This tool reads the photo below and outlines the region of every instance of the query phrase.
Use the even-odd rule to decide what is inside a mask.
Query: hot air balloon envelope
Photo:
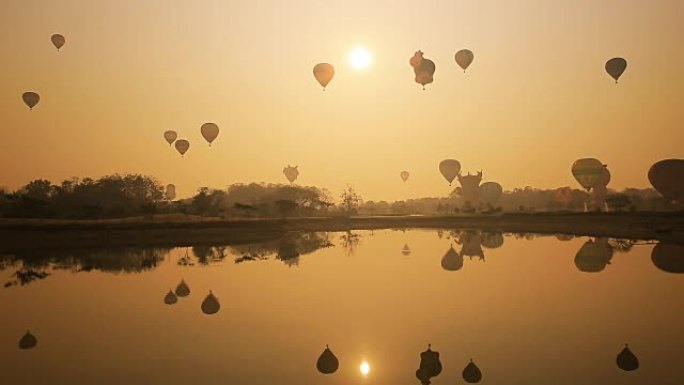
[[[616,361],[618,367],[625,371],[633,371],[639,368],[639,363],[638,359],[632,352],[626,344],[624,348],[617,356]]]
[[[168,305],[171,305],[177,303],[177,297],[174,293],[173,291],[169,290],[169,291],[164,298],[164,303]]]
[[[217,298],[213,295],[211,291],[207,296],[206,296],[201,305],[201,309],[204,314],[211,315],[217,313],[220,309],[220,304]]]
[[[165,139],[170,146],[177,138],[177,134],[176,132],[172,130],[167,130],[169,131],[165,131],[163,135]]]
[[[458,51],[455,55],[455,60],[457,63],[464,71],[465,72],[466,70],[474,60],[474,56],[473,52],[467,49],[463,49]]]
[[[181,139],[182,140],[177,140],[175,143],[175,147],[178,152],[183,156],[188,150],[190,146],[190,144],[187,140]]]
[[[461,165],[457,160],[451,159],[447,159],[440,162],[439,166],[439,170],[443,177],[448,181],[450,186],[453,181],[458,175],[461,169]]]
[[[201,133],[205,140],[211,145],[212,142],[218,137],[219,133],[219,126],[214,123],[206,123],[201,126]]]
[[[673,273],[684,274],[684,246],[677,244],[658,243],[654,248],[652,252],[652,261],[655,266],[661,270],[666,272]]]
[[[667,159],[654,163],[648,171],[648,179],[654,188],[667,199],[680,202],[684,200],[684,159]]]
[[[19,344],[20,349],[30,349],[34,348],[37,344],[37,340],[35,336],[33,336],[28,330],[25,335],[20,339]]]
[[[472,359],[464,369],[462,373],[463,378],[466,382],[471,383],[478,383],[482,378],[482,374],[479,368],[473,363]]]
[[[463,257],[457,253],[452,246],[444,255],[441,261],[441,265],[444,270],[451,271],[456,271],[460,270],[463,266]]]
[[[58,51],[65,43],[65,39],[63,35],[59,34],[53,34],[51,37],[51,41]]]
[[[292,183],[296,180],[299,174],[298,167],[299,166],[288,166],[283,169],[283,173],[286,177],[289,182]]]
[[[614,79],[617,84],[618,80],[627,68],[627,61],[623,58],[616,57],[611,59],[606,62],[605,67],[606,72]]]
[[[175,294],[179,297],[185,297],[189,295],[190,293],[190,289],[189,287],[184,280],[181,280],[181,281],[177,286],[175,290]]]
[[[594,158],[583,158],[575,161],[572,166],[571,170],[573,175],[583,188],[589,190],[598,184],[604,177],[605,168],[602,162]]]
[[[407,181],[410,175],[408,171],[402,171],[400,174],[401,179],[405,182]]]
[[[313,71],[314,76],[321,86],[325,89],[334,76],[335,73],[334,68],[331,64],[325,63],[319,63],[314,66]]]
[[[22,98],[25,104],[31,109],[37,105],[40,100],[40,96],[36,93],[31,91],[23,93]]]

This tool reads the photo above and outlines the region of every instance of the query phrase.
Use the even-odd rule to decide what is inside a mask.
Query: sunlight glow
[[[356,69],[363,69],[368,67],[372,64],[373,58],[371,53],[366,47],[359,46],[352,49],[349,54],[349,62],[352,67]]]
[[[359,368],[360,371],[363,376],[367,376],[369,374],[370,370],[370,364],[369,366],[368,362],[365,361],[363,362],[362,362]]]

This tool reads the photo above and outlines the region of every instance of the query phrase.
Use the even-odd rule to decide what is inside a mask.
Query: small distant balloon
[[[299,174],[298,167],[299,166],[295,166],[293,167],[288,165],[288,166],[283,169],[283,173],[286,177],[289,182],[292,183],[296,180]]]
[[[64,46],[65,42],[65,38],[63,35],[59,34],[54,34],[51,36],[51,40],[53,44],[57,49],[59,51],[62,46]]]
[[[633,371],[639,369],[639,363],[638,359],[634,354],[629,348],[626,344],[622,351],[618,354],[616,358],[616,362],[619,368],[625,371]]]
[[[460,173],[461,167],[460,162],[454,159],[447,159],[440,162],[439,166],[439,170],[443,177],[448,181],[450,186],[453,181],[458,175]]]
[[[655,190],[671,201],[675,201],[679,202],[684,201],[684,159],[668,159],[655,162],[648,171],[648,179]]]
[[[411,250],[409,246],[406,243],[402,249],[402,255],[407,256],[411,254]]]
[[[208,315],[212,315],[216,313],[220,310],[220,304],[218,300],[211,291],[210,291],[203,301],[201,305],[201,309],[203,313]]]
[[[618,57],[610,59],[606,62],[605,67],[606,72],[614,79],[617,84],[618,80],[625,71],[627,67],[627,61],[623,58]]]
[[[219,126],[214,123],[206,123],[201,126],[201,133],[204,138],[209,144],[210,147],[212,143],[218,136],[219,134]]]
[[[314,76],[319,83],[323,88],[324,92],[329,83],[333,78],[335,73],[334,68],[331,64],[327,63],[319,63],[314,66],[313,71]]]
[[[190,146],[190,144],[187,140],[181,139],[182,140],[177,140],[175,143],[175,147],[178,152],[183,156],[188,150]]]
[[[172,130],[166,130],[163,135],[168,144],[171,146],[178,136],[176,132]]]
[[[468,49],[463,49],[458,51],[455,55],[455,60],[458,65],[463,69],[464,73],[465,73],[468,67],[470,66],[474,59],[474,55],[472,51]]]
[[[410,175],[408,171],[402,171],[400,174],[401,179],[405,182],[407,181]]]
[[[413,57],[409,61],[410,65],[414,68],[415,78],[415,82],[422,85],[425,91],[425,85],[432,83],[434,79],[434,75],[436,67],[434,62],[424,57],[424,53],[420,50],[415,52]]]
[[[169,292],[165,295],[164,299],[164,303],[168,305],[172,305],[176,303],[177,303],[177,297],[174,293],[173,291],[169,290]]]
[[[19,344],[20,349],[24,349],[25,350],[34,348],[37,344],[37,340],[35,336],[30,333],[30,331],[27,331],[25,335],[20,339]]]
[[[329,348],[327,344],[325,349],[319,357],[316,364],[318,371],[323,374],[331,374],[338,370],[339,362],[337,358]]]
[[[176,194],[175,185],[171,184],[168,184],[165,189],[165,194],[166,198],[170,201],[174,200],[176,198]]]
[[[36,92],[32,92],[31,91],[23,93],[22,98],[24,102],[30,109],[31,110],[38,104],[40,100],[40,96]]]

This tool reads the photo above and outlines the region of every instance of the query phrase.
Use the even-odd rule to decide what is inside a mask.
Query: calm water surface
[[[684,260],[681,246],[656,245],[609,239],[486,234],[475,231],[388,231],[337,233],[295,233],[256,244],[110,250],[86,250],[11,252],[0,256],[0,307],[2,314],[0,333],[1,384],[420,384],[416,377],[421,354],[429,343],[440,355],[443,372],[430,380],[436,385],[465,383],[461,373],[471,357],[483,373],[481,384],[684,384],[684,274],[680,274]],[[327,343],[341,363],[336,373],[327,376],[316,371],[316,361]],[[639,370],[627,372],[616,366],[616,357],[626,343],[639,359]],[[192,292],[172,305],[164,304],[164,296],[183,279]],[[220,301],[220,311],[213,315],[202,314],[201,304],[210,290]],[[38,340],[36,348],[20,350],[18,343],[28,328]],[[364,376],[358,368],[366,361],[371,371]]]

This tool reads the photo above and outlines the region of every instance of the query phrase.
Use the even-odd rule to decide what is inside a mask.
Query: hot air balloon
[[[164,298],[164,303],[168,305],[172,305],[176,303],[177,303],[177,297],[174,293],[173,291],[169,290],[169,291]]]
[[[421,382],[421,384],[426,385],[430,384],[430,379],[437,376],[441,373],[442,369],[442,365],[439,357],[439,353],[431,350],[431,345],[428,345],[428,349],[420,354],[420,361],[419,368],[416,372],[416,376]]]
[[[480,192],[480,197],[485,204],[494,205],[498,203],[503,193],[503,190],[501,185],[495,182],[486,182],[479,186]]]
[[[441,261],[441,265],[444,270],[449,271],[456,271],[460,270],[463,266],[463,258],[453,247],[449,247],[451,248],[446,252]]]
[[[638,359],[629,348],[627,344],[626,344],[622,351],[618,354],[616,358],[616,362],[619,368],[625,371],[633,371],[639,368],[639,363]]]
[[[332,79],[335,73],[334,68],[331,64],[325,63],[319,63],[314,66],[313,71],[314,76],[319,83],[323,88],[324,92],[329,83]]]
[[[188,150],[190,146],[190,143],[186,140],[182,139],[175,141],[175,147],[178,152],[183,156]]]
[[[323,374],[332,374],[337,370],[339,366],[339,362],[337,358],[329,348],[327,344],[325,349],[319,357],[316,364],[318,371]]]
[[[402,255],[407,256],[411,254],[411,252],[410,247],[406,244],[405,244],[402,249]]]
[[[219,126],[214,123],[204,123],[201,127],[201,133],[204,138],[209,144],[210,147],[212,143],[218,136],[219,134]]]
[[[400,174],[401,179],[405,182],[407,181],[410,175],[408,171],[402,171]]]
[[[175,290],[175,294],[179,297],[185,297],[189,295],[190,293],[190,289],[189,287],[184,280],[181,280],[181,281],[177,286]]]
[[[610,59],[606,62],[605,67],[606,72],[614,79],[617,84],[618,80],[624,72],[627,66],[627,61],[623,58],[618,57]]]
[[[672,201],[681,202],[684,200],[684,159],[668,159],[659,161],[652,165],[648,172],[648,178],[653,187],[666,198]]]
[[[40,98],[39,94],[30,91],[28,92],[23,93],[22,98],[24,102],[30,109],[30,110],[37,105],[40,100]]]
[[[613,255],[613,251],[609,246],[606,239],[598,239],[593,241],[591,240],[587,241],[580,249],[576,255],[574,261],[576,266],[580,271],[590,273],[599,272],[605,269],[606,265],[610,263]]]
[[[51,41],[53,44],[57,49],[59,51],[62,46],[64,46],[65,42],[65,38],[63,35],[59,34],[53,34],[51,37]]]
[[[167,200],[171,201],[175,199],[176,197],[175,185],[171,184],[168,184],[165,189],[165,196]]]
[[[572,166],[571,170],[573,175],[583,188],[589,190],[598,184],[598,183],[604,177],[605,167],[599,160],[592,158],[583,158],[575,161]]]
[[[474,363],[472,359],[470,361],[464,369],[462,373],[463,379],[468,383],[476,383],[480,382],[482,378],[482,374],[479,368]]]
[[[283,169],[283,173],[286,177],[287,179],[290,183],[294,183],[298,176],[299,175],[298,166],[294,166],[294,167],[288,165],[288,166]]]
[[[435,64],[431,60],[424,58],[422,51],[416,51],[413,57],[409,60],[410,65],[414,68],[415,78],[415,82],[422,85],[424,91],[426,83],[427,84],[433,83],[433,78],[435,71]]]
[[[176,132],[172,130],[166,130],[163,135],[168,144],[171,146],[178,136]]]
[[[466,70],[474,60],[474,56],[473,52],[467,49],[463,49],[458,51],[455,55],[455,60],[459,66],[463,69],[463,70],[465,74]]]
[[[564,205],[564,206],[568,206],[572,201],[573,197],[573,192],[571,188],[569,187],[560,187],[562,188],[557,188],[554,192],[554,197],[556,201]]]
[[[20,339],[19,344],[20,349],[30,349],[34,348],[37,344],[37,340],[35,336],[30,333],[30,331],[27,331],[25,335]]]
[[[678,244],[658,243],[652,251],[652,262],[660,270],[671,273],[684,274],[684,246]]]
[[[450,187],[453,181],[458,175],[461,169],[461,165],[457,160],[451,159],[447,159],[440,162],[439,167],[439,171],[448,182]]]
[[[217,313],[220,309],[220,304],[218,300],[211,291],[210,291],[203,301],[201,305],[201,309],[204,314],[211,315]]]

